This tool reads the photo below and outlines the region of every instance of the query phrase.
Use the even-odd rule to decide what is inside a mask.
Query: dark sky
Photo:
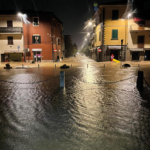
[[[79,33],[84,31],[83,30],[86,21],[91,18],[94,12],[94,5],[93,7],[94,2],[97,2],[98,4],[102,2],[107,2],[118,1],[116,0],[3,0],[5,1],[0,1],[0,9],[5,8],[9,9],[20,8],[32,8],[32,4],[34,4],[34,9],[47,11],[54,12],[57,17],[64,23],[64,34],[68,34],[72,36],[72,41],[77,44],[79,48],[83,42],[83,37],[87,34],[83,33]]]

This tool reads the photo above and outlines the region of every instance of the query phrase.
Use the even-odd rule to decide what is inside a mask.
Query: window
[[[112,20],[118,20],[119,16],[119,10],[112,10]]]
[[[12,21],[7,21],[7,27],[13,27]]]
[[[52,38],[52,43],[55,44],[55,37]]]
[[[37,35],[33,35],[35,36],[32,36],[32,43],[36,44],[40,44],[41,42],[41,36]]]
[[[33,26],[38,26],[39,24],[39,18],[38,17],[34,17],[33,20]]]
[[[101,41],[101,30],[99,33],[99,41]]]
[[[13,45],[13,37],[8,37],[8,45]]]
[[[57,41],[57,45],[60,45],[60,39],[58,37]]]
[[[100,24],[102,19],[101,17],[101,13],[100,15]]]
[[[97,42],[97,34],[95,34],[95,42]]]
[[[118,30],[112,30],[112,39],[117,40],[118,38]]]

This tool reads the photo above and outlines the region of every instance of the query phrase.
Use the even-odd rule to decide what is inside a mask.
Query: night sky
[[[97,2],[99,4],[102,2],[107,2],[118,1],[116,0],[23,0],[7,0],[0,2],[0,9],[7,9],[24,8],[29,9],[27,8],[32,8],[33,3],[34,5],[34,9],[37,10],[42,10],[52,12],[54,12],[57,17],[64,23],[64,30],[63,34],[71,35],[72,37],[72,41],[77,44],[79,48],[83,42],[83,38],[86,34],[80,32],[83,32],[83,29],[85,25],[85,22],[91,18],[94,13],[94,5],[93,7],[94,2]]]

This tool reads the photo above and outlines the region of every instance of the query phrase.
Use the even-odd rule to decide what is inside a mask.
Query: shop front
[[[143,61],[144,59],[144,50],[142,47],[141,49],[139,48],[135,49],[130,49],[130,50],[132,56],[131,57],[132,60],[130,61]]]
[[[114,59],[119,60],[121,59],[121,46],[108,46],[109,56],[110,60],[111,58],[112,53],[114,55]],[[108,54],[108,53],[107,52],[107,54]]]
[[[32,49],[33,55],[33,61],[36,62],[41,62],[42,58],[41,52],[42,54],[42,49]]]
[[[149,50],[145,50],[145,61],[150,61],[150,48]]]

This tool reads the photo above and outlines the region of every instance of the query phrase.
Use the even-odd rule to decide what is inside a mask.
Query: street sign
[[[101,52],[101,49],[98,49],[98,52]]]
[[[18,51],[20,48],[20,46],[18,46]]]
[[[55,50],[54,48],[54,52],[57,52],[56,48]]]

